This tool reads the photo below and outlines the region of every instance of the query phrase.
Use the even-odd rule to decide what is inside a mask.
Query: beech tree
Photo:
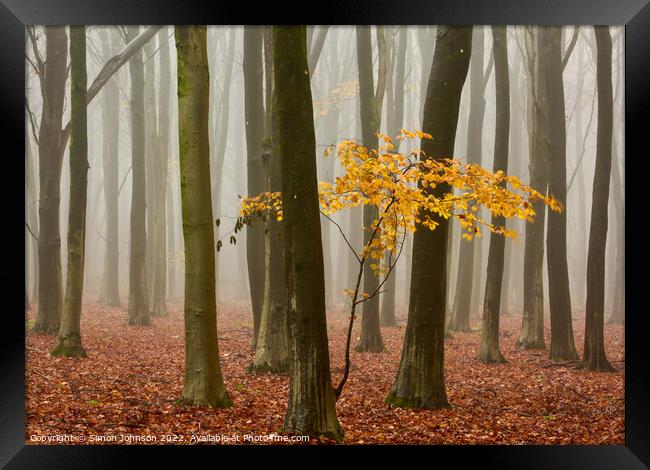
[[[283,427],[285,431],[316,436],[322,435],[341,441],[343,432],[336,415],[334,389],[331,382],[325,309],[324,274],[317,182],[315,139],[311,90],[307,58],[305,26],[273,26],[273,66],[277,109],[276,113],[278,130],[277,149],[280,156],[282,168],[283,233],[286,292],[286,311],[289,336],[289,361],[290,379],[288,404]]]
[[[179,142],[183,231],[185,243],[185,293],[184,304],[185,326],[185,374],[182,401],[194,405],[217,407],[229,407],[231,403],[221,375],[217,335],[216,314],[214,247],[214,235],[210,183],[208,122],[209,78],[207,52],[207,31],[205,26],[175,26],[175,35],[177,55],[179,128]]]
[[[130,252],[129,277],[128,324],[135,325],[148,325],[150,321],[149,314],[148,287],[146,265],[146,180],[145,157],[145,132],[144,71],[143,54],[140,49],[129,61],[129,66],[131,82],[131,123],[132,191],[130,221]],[[139,27],[127,27],[127,40],[130,41],[137,37]]]
[[[245,102],[244,107],[247,149],[247,193],[252,194],[258,194],[264,190],[263,166],[262,157],[262,142],[264,135],[263,65],[262,58],[263,32],[262,27],[247,27],[244,31],[244,45],[243,68],[245,90],[244,94]],[[246,238],[246,252],[253,318],[253,348],[256,347],[263,300],[264,274],[264,235],[263,228],[254,224],[247,227]]]
[[[39,268],[39,284],[37,316],[32,331],[52,335],[58,333],[63,302],[61,259],[60,220],[60,190],[61,168],[64,149],[62,131],[63,110],[67,77],[68,40],[65,27],[55,26],[45,26],[46,53],[45,59],[41,59],[37,49],[35,36],[32,40],[41,90],[44,97],[39,130],[38,148],[39,156],[39,193],[38,200],[39,222],[38,250]]]
[[[587,289],[584,352],[582,363],[589,370],[610,372],[615,370],[607,360],[604,343],[604,308],[605,286],[605,253],[608,222],[608,205],[612,159],[613,98],[612,85],[612,41],[608,26],[594,26],[597,49],[597,83],[598,105],[597,140],[595,171],[593,186],[593,196],[587,262]]]
[[[447,293],[446,256],[448,221],[442,217],[436,230],[416,230],[413,240],[412,274],[407,324],[398,373],[386,401],[395,406],[413,408],[436,408],[448,406],[444,377],[444,336]],[[467,75],[472,45],[472,27],[454,26],[450,27],[438,27],[435,47],[424,108],[423,131],[429,133],[434,138],[422,141],[423,159],[437,159],[453,155],[461,92]],[[451,189],[445,184],[425,189],[428,194],[443,195]]]
[[[377,149],[377,139],[376,134],[379,130],[380,120],[375,99],[375,91],[373,79],[371,39],[370,26],[356,26],[357,56],[359,79],[360,113],[363,145],[371,149]],[[363,304],[360,339],[355,349],[360,352],[382,352],[384,348],[380,327],[379,316],[379,297],[374,297]],[[363,244],[367,244],[371,236],[370,226],[377,215],[376,208],[366,205],[363,209],[363,221],[364,231]],[[379,283],[379,279],[368,264],[364,266],[363,283],[363,292],[375,292]],[[378,83],[378,93],[380,88]]]
[[[506,362],[499,348],[499,323],[504,265],[505,247],[505,238],[491,234],[490,238],[487,271],[480,346],[478,357],[481,362],[489,363],[498,362]],[[508,71],[508,54],[506,30],[506,26],[492,26],[496,100],[496,122],[494,152],[494,172],[502,171],[507,173],[508,169],[509,133],[510,119],[510,91]],[[493,225],[505,225],[505,218],[501,216],[492,216]]]
[[[87,177],[89,165],[88,160],[86,89],[86,26],[70,26],[71,104],[70,184],[70,201],[67,240],[67,274],[64,303],[60,326],[58,341],[51,353],[55,356],[87,357],[81,341],[80,325],[84,278],[86,226]]]

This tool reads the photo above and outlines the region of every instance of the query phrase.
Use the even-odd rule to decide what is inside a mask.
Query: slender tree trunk
[[[170,99],[169,92],[171,85],[171,70],[169,44],[169,32],[167,27],[163,27],[158,36],[159,40],[160,69],[159,73],[160,77],[158,98],[159,102],[159,114],[156,144],[154,148],[156,152],[153,163],[153,216],[152,239],[153,276],[152,315],[159,316],[167,314],[167,285],[167,246],[166,221],[167,172],[169,156],[169,131]]]
[[[144,95],[145,111],[144,115],[145,127],[145,151],[146,195],[146,229],[148,235],[146,239],[146,274],[148,293],[148,305],[152,314],[152,309],[154,293],[154,264],[155,254],[154,243],[157,229],[154,222],[155,198],[156,160],[158,152],[158,112],[156,98],[155,73],[155,60],[156,46],[154,37],[144,45]]]
[[[612,152],[613,107],[612,76],[612,41],[608,26],[594,26],[597,49],[597,79],[598,101],[597,145],[588,254],[587,267],[587,293],[583,366],[593,371],[614,371],[606,356],[604,342],[605,257],[608,217],[608,206]]]
[[[144,74],[143,54],[140,49],[129,61],[129,67],[131,78],[131,112],[132,192],[130,222],[130,249],[129,282],[128,325],[146,325],[150,323],[148,303],[148,285],[146,275],[146,241],[147,237],[145,224],[146,210],[145,141],[145,127]],[[138,26],[128,28],[128,41],[133,40],[138,34]]]
[[[39,272],[38,241],[39,227],[37,214],[38,210],[38,198],[36,186],[35,170],[36,164],[35,160],[32,154],[32,146],[26,130],[25,147],[26,148],[25,159],[26,195],[26,211],[27,219],[31,233],[26,228],[26,247],[31,246],[30,256],[32,285],[31,288],[31,302],[34,304],[38,303],[39,279]]]
[[[243,65],[245,94],[245,119],[247,150],[247,192],[251,195],[260,194],[264,189],[262,154],[262,141],[264,133],[263,65],[262,58],[263,28],[249,26],[244,29],[244,50]],[[247,225],[246,242],[246,251],[254,327],[253,336],[253,347],[256,347],[263,300],[264,272],[264,228],[259,224]]]
[[[176,26],[175,31],[178,77],[179,152],[180,156],[183,232],[185,243],[185,375],[182,398],[187,404],[216,407],[227,407],[231,405],[221,374],[217,336],[216,311],[213,219],[210,187],[208,117],[209,79],[207,52],[207,28],[203,26]]]
[[[478,357],[480,361],[485,363],[506,362],[499,348],[499,323],[502,283],[504,271],[505,240],[503,236],[492,233],[490,237],[482,327],[481,340]],[[508,173],[508,155],[510,116],[510,91],[508,69],[507,35],[505,26],[492,26],[495,75],[496,105],[494,160],[494,172],[502,171]],[[501,216],[492,216],[492,224],[498,226],[505,226],[505,218]]]
[[[379,130],[379,117],[375,106],[372,64],[372,56],[370,27],[366,26],[356,26],[360,103],[360,107],[363,145],[370,149],[377,149],[378,144],[376,134]],[[375,296],[363,303],[360,339],[355,349],[360,352],[382,352],[384,347],[379,324],[379,297]],[[379,278],[367,262],[363,270],[363,292],[370,294],[376,291],[379,285]],[[377,217],[377,208],[367,205],[363,207],[364,246],[369,242],[372,235],[369,229],[373,222]]]
[[[284,273],[284,260],[281,222],[273,219],[267,222],[265,238],[265,292],[259,329],[255,359],[250,370],[257,372],[269,371],[275,373],[288,371],[288,348],[287,321],[285,304],[286,296]],[[281,150],[279,143],[280,137],[278,126],[278,111],[277,97],[274,92],[271,123],[272,131],[273,152],[265,152],[263,156],[267,178],[267,191],[282,191]]]
[[[395,76],[394,80],[391,80],[392,72],[389,72],[387,108],[387,131],[389,136],[394,137],[403,125],[404,117],[404,106],[405,68],[407,41],[407,28],[402,26],[399,30],[399,39],[396,52],[394,72]],[[391,272],[384,285],[385,292],[382,296],[381,315],[381,326],[396,326],[395,315],[395,306],[396,272]],[[385,261],[388,262],[388,256]]]
[[[119,141],[120,105],[117,75],[105,85],[102,96],[102,118],[103,132],[102,151],[104,182],[104,200],[106,211],[105,223],[106,243],[104,266],[105,282],[103,286],[105,303],[113,308],[121,306],[119,291],[119,211],[118,207]],[[109,36],[108,31],[103,31],[103,54],[106,60],[119,51],[118,37],[115,31]]]
[[[548,120],[549,136],[548,154],[549,168],[549,179],[548,192],[564,205],[563,212],[548,211],[547,243],[547,255],[549,286],[549,302],[551,322],[551,340],[550,357],[554,360],[573,360],[578,358],[574,343],[566,245],[566,134],[564,92],[562,73],[561,27],[541,28],[543,41],[540,59],[544,67],[544,73],[538,76],[538,81],[546,80],[547,103],[548,109],[545,115]]]
[[[470,107],[467,131],[467,163],[481,164],[482,140],[482,131],[485,111],[483,58],[484,52],[484,32],[482,27],[474,28],[472,48],[473,52],[470,64]],[[474,269],[475,247],[479,242],[476,238],[471,241],[461,240],[460,245],[458,274],[455,293],[454,307],[450,329],[454,331],[470,331],[470,310],[474,285]]]
[[[523,297],[523,308],[522,325],[517,345],[527,349],[545,349],[544,330],[543,260],[544,252],[544,233],[546,208],[542,202],[533,202],[532,206],[536,214],[534,221],[526,225],[525,245],[524,250]],[[544,83],[539,79],[545,71],[540,65],[538,58],[534,56],[527,57],[529,81],[527,99],[529,135],[529,160],[530,186],[543,194],[547,193],[547,152],[543,149],[548,143],[548,134],[547,123],[541,113],[544,106],[545,93],[541,87]],[[537,54],[539,50],[537,44],[540,40],[540,35],[535,26],[534,39],[536,46],[530,54]]]
[[[44,99],[39,130],[39,222],[40,226],[38,243],[39,275],[38,311],[32,332],[54,335],[59,331],[62,303],[61,241],[60,236],[60,195],[61,171],[64,149],[62,141],[62,122],[67,72],[67,53],[68,43],[65,27],[55,26],[45,26],[46,49],[45,77],[42,91]]]
[[[316,436],[323,435],[336,440],[342,440],[343,431],[336,417],[334,389],[331,384],[325,308],[324,280],[317,181],[315,141],[311,90],[308,71],[305,26],[274,26],[273,31],[273,56],[276,91],[278,138],[277,147],[282,164],[283,226],[284,258],[286,278],[286,298],[289,341],[290,382],[288,404],[283,427],[285,431]]]
[[[401,407],[431,409],[448,406],[444,377],[444,346],[445,314],[447,299],[446,251],[448,231],[448,220],[438,219],[439,226],[433,231],[421,226],[415,231],[413,245],[412,278],[407,324],[400,364],[396,379],[386,400],[390,404]],[[453,155],[461,93],[467,74],[472,45],[472,27],[438,27],[435,49],[429,80],[423,122],[423,131],[432,135],[433,139],[422,140],[421,149],[426,158],[444,158]],[[452,190],[447,184],[424,190],[440,197]]]
[[[70,26],[71,101],[71,135],[70,158],[70,202],[68,223],[67,244],[68,250],[64,306],[61,319],[58,341],[51,353],[54,356],[87,357],[81,341],[80,326],[84,278],[86,216],[88,157],[86,95],[87,82],[86,71],[86,26]]]

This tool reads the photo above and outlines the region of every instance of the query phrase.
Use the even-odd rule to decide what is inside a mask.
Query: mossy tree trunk
[[[306,50],[306,28],[302,26],[273,26],[273,57],[278,131],[277,148],[281,159],[282,171],[284,264],[285,268],[287,316],[289,336],[289,354],[290,376],[289,399],[283,427],[284,431],[315,436],[323,435],[338,440],[342,439],[343,431],[336,418],[335,393],[331,383],[325,308],[324,276],[317,180],[315,139],[312,102]]]
[[[362,143],[369,149],[377,149],[378,143],[376,134],[379,130],[379,118],[375,104],[372,62],[371,33],[369,26],[357,26],[356,29],[361,121],[362,131]],[[382,352],[384,348],[380,327],[379,316],[379,296],[374,296],[362,304],[362,315],[360,339],[355,349],[360,352]],[[374,207],[366,204],[363,208],[363,223],[364,229],[363,244],[367,246],[373,234],[369,229],[373,222],[378,217],[378,210]],[[371,268],[370,263],[366,263],[363,268],[363,292],[371,295],[376,291],[379,285],[379,279],[377,275]]]
[[[39,226],[38,244],[39,276],[38,309],[32,332],[54,335],[59,331],[60,320],[63,301],[61,259],[60,218],[60,185],[64,146],[62,139],[62,124],[67,68],[68,41],[65,27],[48,25],[45,29],[46,51],[46,60],[41,85],[44,100],[39,129],[39,194],[38,198]]]
[[[544,235],[546,208],[542,202],[533,202],[532,206],[536,213],[534,222],[526,224],[524,255],[523,290],[523,304],[522,325],[517,345],[526,349],[545,349],[544,328],[544,301],[543,276]],[[543,114],[545,95],[544,82],[539,79],[546,71],[540,63],[539,57],[535,57],[539,50],[540,35],[537,27],[531,30],[535,46],[527,57],[528,74],[530,78],[527,99],[529,134],[529,160],[530,186],[543,194],[547,194],[547,166],[548,124]]]
[[[132,191],[130,221],[130,251],[129,276],[128,325],[146,325],[150,323],[148,303],[148,286],[146,274],[146,241],[147,237],[145,224],[146,210],[145,140],[144,66],[142,50],[140,48],[129,61],[129,67],[131,79],[131,119]],[[130,41],[137,37],[139,27],[135,26],[127,28],[127,40]]]
[[[252,195],[259,194],[264,191],[264,174],[262,158],[262,142],[264,133],[263,63],[262,59],[263,47],[263,26],[249,26],[244,29],[244,47],[243,62],[245,109],[244,108],[247,149],[247,194]],[[253,348],[256,347],[263,300],[264,274],[264,227],[259,224],[247,225],[246,240],[246,253],[253,319]]]
[[[216,407],[229,407],[230,401],[222,378],[219,360],[216,317],[214,246],[214,233],[210,184],[208,120],[209,80],[207,53],[207,28],[203,26],[176,26],[175,31],[177,54],[178,86],[179,140],[183,232],[185,244],[185,291],[184,306],[185,328],[185,376],[181,401],[194,405]]]
[[[449,223],[446,219],[437,219],[439,224],[434,231],[420,225],[414,235],[413,246],[412,272],[409,307],[405,337],[397,377],[386,400],[390,404],[401,407],[431,409],[448,406],[444,377],[444,352],[445,314],[447,299],[446,249]],[[460,26],[456,27],[438,27],[437,37],[426,97],[423,122],[423,131],[431,134],[433,138],[422,141],[421,148],[427,158],[446,158],[453,155],[461,93],[467,74],[472,45],[472,27]],[[452,189],[447,185],[440,185],[433,189],[424,189],[440,197]]]
[[[549,179],[548,192],[564,205],[562,212],[548,211],[547,242],[547,256],[549,287],[549,301],[551,324],[551,337],[550,358],[556,360],[574,360],[578,358],[574,342],[567,258],[566,225],[567,210],[566,203],[566,130],[564,92],[562,67],[561,27],[543,27],[541,31],[542,41],[539,56],[544,72],[537,77],[539,81],[545,80],[547,84],[545,88],[547,95],[546,103],[549,109],[544,113],[548,122],[549,136],[547,157],[549,164]]]
[[[387,132],[390,137],[394,137],[403,125],[404,117],[404,90],[406,53],[408,32],[406,27],[399,27],[399,38],[394,57],[393,55],[394,70],[389,71],[389,76],[387,82]],[[395,306],[396,272],[391,272],[384,284],[384,293],[382,294],[381,315],[380,320],[382,326],[396,326],[395,313]],[[392,261],[388,255],[385,258],[385,265]]]
[[[87,357],[81,341],[80,325],[84,279],[86,217],[88,157],[86,91],[87,87],[86,62],[86,26],[70,26],[71,104],[70,184],[70,201],[68,222],[67,245],[68,250],[64,306],[61,319],[58,341],[51,353],[54,356]]]
[[[612,153],[613,112],[612,71],[612,41],[608,26],[594,26],[597,49],[597,83],[598,103],[597,144],[589,241],[587,265],[587,298],[583,366],[592,371],[613,371],[614,369],[607,359],[604,344],[604,309],[605,287],[605,253],[608,224],[608,206]]]
[[[483,122],[485,110],[484,87],[484,32],[483,27],[478,27],[473,30],[472,47],[473,52],[470,65],[470,106],[467,130],[467,163],[481,164]],[[459,261],[453,311],[451,315],[450,330],[455,331],[469,331],[473,291],[479,287],[474,285],[474,271],[475,249],[480,240],[476,238],[470,241],[461,240],[459,247]],[[480,263],[476,269],[480,269]]]
[[[481,362],[487,363],[506,362],[499,348],[499,323],[503,276],[504,274],[505,238],[501,235],[491,233],[490,238],[481,337],[478,358]],[[508,70],[508,59],[506,26],[492,26],[495,75],[496,107],[494,157],[493,172],[503,171],[507,174],[508,164],[510,113],[510,92]],[[492,216],[491,224],[498,226],[505,226],[505,218],[501,216]]]

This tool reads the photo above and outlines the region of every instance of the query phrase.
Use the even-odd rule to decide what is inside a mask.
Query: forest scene
[[[624,28],[616,26],[44,26],[25,27],[25,442],[32,445],[175,444],[625,444],[625,215]]]

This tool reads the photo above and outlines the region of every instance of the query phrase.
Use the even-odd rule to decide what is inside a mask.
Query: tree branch
[[[564,71],[573,50],[576,44],[578,38],[579,32],[579,27],[577,24],[574,28],[573,34],[569,44],[562,60],[562,70]]]

